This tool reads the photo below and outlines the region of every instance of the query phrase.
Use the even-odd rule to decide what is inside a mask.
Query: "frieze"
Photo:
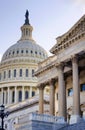
[[[53,48],[49,51],[54,54],[55,54],[66,48],[70,46],[70,44],[75,44],[73,43],[79,40],[84,37],[85,37],[85,14],[69,31],[68,31],[68,32],[61,36],[56,39],[57,41],[57,43],[53,46],[55,47],[51,47]]]

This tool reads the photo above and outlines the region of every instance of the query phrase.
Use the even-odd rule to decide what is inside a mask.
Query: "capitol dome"
[[[1,63],[15,60],[22,59],[24,58],[24,60],[30,60],[30,59],[37,63],[47,58],[47,52],[39,45],[33,40],[32,35],[33,27],[30,25],[29,20],[27,15],[26,18],[24,25],[21,27],[21,31],[22,35],[19,41],[15,44],[8,48],[8,49],[4,54],[2,58]]]
[[[33,40],[32,35],[33,27],[30,25],[29,20],[29,13],[27,9],[25,16],[25,22],[21,28],[21,37],[16,44],[15,44],[8,48],[6,52],[4,54],[1,61],[0,66],[0,95],[2,92],[2,97],[0,100],[0,104],[3,104],[8,105],[20,102],[30,98],[38,94],[37,83],[38,81],[36,76],[34,76],[34,72],[36,71],[38,67],[38,63],[42,61],[47,58],[47,52],[39,45]]]

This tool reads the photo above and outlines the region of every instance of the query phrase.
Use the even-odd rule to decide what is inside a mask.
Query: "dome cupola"
[[[32,40],[32,35],[33,27],[30,25],[29,20],[29,13],[27,9],[25,16],[25,22],[23,26],[21,27],[22,35],[20,40]]]

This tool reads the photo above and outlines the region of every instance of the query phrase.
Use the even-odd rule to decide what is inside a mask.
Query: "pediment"
[[[80,20],[75,24],[74,25],[70,30],[63,35],[56,38],[57,43],[52,47],[50,51],[51,53],[55,54],[59,51],[66,47],[69,47],[70,44],[74,43],[74,41],[80,39],[81,37],[82,35],[82,37],[85,36],[85,15],[83,16],[82,16]]]

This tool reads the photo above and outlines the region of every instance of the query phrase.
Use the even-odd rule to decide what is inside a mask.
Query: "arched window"
[[[28,99],[29,97],[29,92],[27,91],[25,91],[25,99]]]
[[[18,101],[21,102],[22,100],[22,91],[20,89],[19,94]]]

